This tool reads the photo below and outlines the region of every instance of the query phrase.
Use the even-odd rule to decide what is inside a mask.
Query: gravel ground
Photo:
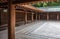
[[[60,39],[60,22],[58,21],[37,21],[30,23],[17,27],[16,28],[16,39]],[[0,39],[7,39],[8,36],[7,33],[8,35],[7,31],[8,30],[3,30],[5,31],[0,31]]]

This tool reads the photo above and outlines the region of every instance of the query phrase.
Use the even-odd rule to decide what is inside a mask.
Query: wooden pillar
[[[25,24],[27,24],[27,11],[25,14]]]
[[[15,39],[15,8],[13,4],[12,5],[12,0],[8,0],[8,18],[9,16],[8,21],[9,21],[8,26],[8,39]]]
[[[57,12],[57,20],[59,20],[59,14]]]
[[[47,13],[47,20],[49,20],[49,13]]]
[[[0,9],[0,27],[1,25],[1,7]]]
[[[37,12],[36,14],[36,21],[37,19]]]
[[[31,17],[33,17],[31,19],[33,23],[34,20],[34,14],[33,12]]]

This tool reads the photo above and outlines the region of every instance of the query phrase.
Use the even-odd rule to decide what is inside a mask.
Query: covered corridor
[[[27,0],[26,2],[22,1],[19,1],[15,2],[17,1],[7,0],[9,1],[5,0],[6,1],[1,0],[0,5],[1,3],[0,8],[0,12],[1,10],[0,15],[0,22],[1,20],[0,29],[0,38],[3,39],[60,39],[60,27],[59,29],[60,21],[60,12],[45,12],[44,10],[36,8],[30,5],[40,1],[40,2],[43,0],[31,1],[28,2]],[[47,2],[47,0],[45,1],[42,2]],[[48,1],[48,3],[49,2],[51,1]],[[50,0],[52,1],[54,0]],[[55,1],[56,1],[57,0],[55,0]],[[17,26],[17,27],[16,28],[16,26]],[[30,4],[30,3],[31,3],[31,4]]]

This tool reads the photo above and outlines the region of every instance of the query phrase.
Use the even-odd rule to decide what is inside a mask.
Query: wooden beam
[[[9,19],[8,22],[9,20],[8,27],[8,39],[15,39],[15,8],[13,4],[12,5],[12,0],[8,0],[8,15]]]
[[[27,12],[28,13],[32,13],[30,12],[24,11],[16,10],[15,12],[26,13]]]
[[[35,12],[44,12],[44,11],[34,7],[30,5],[20,5],[20,7],[22,7],[28,11],[29,10],[31,10]]]

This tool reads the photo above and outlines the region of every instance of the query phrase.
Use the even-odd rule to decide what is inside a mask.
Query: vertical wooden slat
[[[32,16],[32,23],[34,20],[34,14],[33,12],[31,18]]]
[[[12,0],[8,0],[8,15],[9,17],[8,22],[9,20],[8,27],[8,39],[15,39],[15,8],[13,4],[12,5]]]
[[[59,20],[59,14],[57,14],[57,20]]]
[[[27,24],[27,11],[25,14],[25,24]]]
[[[36,21],[37,19],[37,12],[36,14]]]
[[[47,13],[47,20],[49,20],[49,13]]]
[[[39,15],[39,21],[40,19],[40,13]]]

